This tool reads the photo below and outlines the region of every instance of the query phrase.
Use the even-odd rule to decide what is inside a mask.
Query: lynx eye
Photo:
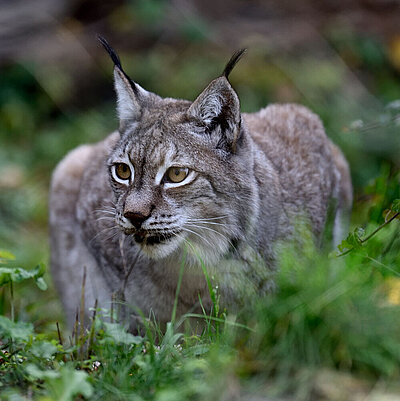
[[[174,183],[179,183],[183,181],[188,175],[189,171],[188,168],[174,167],[172,167],[167,170],[166,174],[166,178],[167,182]]]
[[[129,180],[131,177],[131,170],[128,164],[122,163],[118,163],[114,165],[113,168],[116,178],[120,180],[125,181]]]

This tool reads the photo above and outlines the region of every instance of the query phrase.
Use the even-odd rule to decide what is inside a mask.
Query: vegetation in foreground
[[[213,312],[200,318],[205,322],[203,333],[196,335],[184,329],[188,316],[178,323],[173,318],[163,333],[154,321],[148,320],[144,336],[133,336],[113,320],[113,311],[93,310],[91,329],[84,331],[79,324],[79,316],[72,337],[66,338],[57,324],[53,332],[38,334],[32,324],[15,319],[14,300],[14,287],[24,280],[34,280],[41,290],[46,290],[43,265],[31,270],[6,266],[14,255],[1,251],[0,283],[3,288],[2,308],[7,307],[4,301],[5,291],[9,291],[11,296],[10,310],[0,316],[0,336],[1,340],[0,377],[2,400],[74,400],[78,399],[147,400],[208,400],[231,399],[256,393],[276,400],[281,394],[297,400],[318,399],[318,379],[322,372],[336,371],[364,378],[358,389],[367,393],[378,381],[387,383],[396,382],[400,372],[400,278],[399,230],[400,200],[394,199],[389,209],[380,211],[384,217],[383,223],[370,222],[364,231],[356,228],[339,247],[339,255],[329,255],[317,249],[304,236],[301,250],[291,246],[281,252],[281,268],[276,277],[279,289],[276,293],[247,305],[235,316],[219,308],[217,290],[211,286],[212,298],[215,302]],[[108,323],[102,318],[109,313]]]

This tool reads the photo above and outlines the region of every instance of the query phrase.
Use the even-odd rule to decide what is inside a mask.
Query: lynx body
[[[295,105],[271,105],[255,113],[240,113],[239,99],[226,78],[241,54],[234,55],[221,76],[211,82],[194,102],[160,97],[145,90],[129,79],[112,49],[103,41],[115,64],[114,75],[120,123],[119,130],[97,144],[81,146],[71,152],[59,163],[52,177],[50,201],[51,264],[54,281],[60,293],[70,327],[80,300],[83,269],[87,270],[85,305],[92,308],[96,298],[100,306],[109,308],[113,295],[128,305],[130,326],[135,331],[137,308],[147,316],[152,313],[162,324],[170,320],[181,265],[184,271],[178,301],[177,315],[199,310],[199,298],[207,309],[211,304],[208,289],[201,264],[216,279],[224,303],[233,305],[250,287],[260,293],[268,292],[273,286],[271,275],[275,267],[275,244],[290,238],[296,220],[307,221],[317,241],[323,232],[330,204],[335,208],[335,235],[340,236],[340,223],[351,204],[351,185],[347,163],[339,150],[327,138],[319,118],[303,106]]]

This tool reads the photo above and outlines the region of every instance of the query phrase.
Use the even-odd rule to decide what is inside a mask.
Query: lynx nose
[[[147,215],[141,214],[143,213],[135,212],[128,211],[124,213],[124,217],[128,219],[136,229],[140,229],[140,228],[142,224],[150,215],[150,214],[146,216]]]

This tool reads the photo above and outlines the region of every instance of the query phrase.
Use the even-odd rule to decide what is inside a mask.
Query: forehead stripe
[[[175,151],[169,150],[165,155],[164,161],[163,162],[158,171],[155,179],[155,183],[156,185],[160,185],[162,179],[165,173],[170,166],[171,168],[171,164],[173,161]]]

